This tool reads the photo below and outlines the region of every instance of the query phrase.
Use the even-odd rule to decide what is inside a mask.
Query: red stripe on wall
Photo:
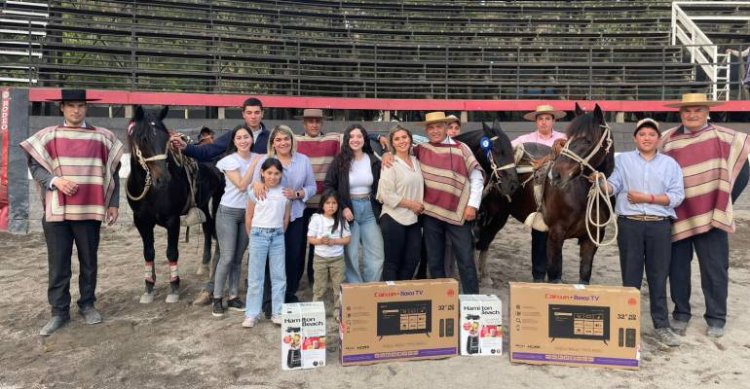
[[[541,104],[551,105],[554,109],[573,111],[575,100],[448,100],[422,99],[386,99],[284,96],[261,96],[257,96],[267,108],[314,108],[352,110],[356,109],[373,110],[385,109],[389,110],[430,111],[446,110],[453,111],[531,111]],[[113,90],[88,90],[88,97],[101,99],[95,103],[107,105],[136,105],[206,106],[213,107],[239,107],[249,95],[232,95],[156,92],[121,91]],[[668,101],[577,101],[586,110],[592,110],[596,102],[606,111],[621,112],[655,112],[678,111],[664,106]],[[33,88],[29,90],[30,102],[41,102],[60,98],[60,88]],[[735,112],[750,110],[750,100],[730,101],[711,110],[717,111]]]

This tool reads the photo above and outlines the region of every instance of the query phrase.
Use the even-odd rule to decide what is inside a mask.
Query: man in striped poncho
[[[52,318],[40,331],[41,336],[48,336],[69,322],[71,263],[72,248],[75,242],[80,264],[79,287],[80,291],[79,310],[88,325],[102,322],[101,316],[94,307],[97,276],[97,254],[102,220],[111,226],[118,218],[119,196],[119,178],[118,171],[123,150],[123,145],[112,132],[106,129],[92,126],[85,121],[87,98],[84,90],[63,90],[60,108],[64,118],[63,124],[48,127],[39,131],[19,145],[28,155],[28,164],[33,177],[39,186],[45,211],[42,223],[47,246],[49,271],[48,299],[51,306]]]
[[[661,138],[663,152],[677,161],[683,172],[685,188],[685,201],[675,209],[677,220],[673,223],[672,236],[671,264],[669,277],[672,300],[675,304],[672,327],[680,336],[685,334],[691,315],[689,300],[691,292],[690,271],[693,252],[697,253],[701,275],[701,283],[706,305],[705,319],[708,325],[707,334],[712,337],[723,337],[727,310],[729,252],[728,245],[728,233],[735,231],[733,202],[747,183],[748,173],[747,159],[750,152],[750,140],[746,134],[708,123],[709,107],[720,103],[707,100],[706,95],[698,93],[684,94],[681,102],[666,105],[680,110],[682,125],[666,131]]]
[[[419,160],[425,182],[423,232],[429,270],[432,278],[445,278],[445,243],[450,240],[458,266],[462,286],[464,294],[475,294],[479,292],[478,278],[473,258],[472,222],[476,219],[476,213],[480,204],[484,179],[482,170],[468,146],[447,136],[446,117],[444,112],[431,112],[426,115],[425,130],[430,142],[415,147],[414,152]]]

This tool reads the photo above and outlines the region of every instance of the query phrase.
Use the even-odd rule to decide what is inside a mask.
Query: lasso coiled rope
[[[606,186],[606,177],[600,172],[595,169],[589,162],[601,149],[606,139],[605,153],[608,153],[613,143],[611,136],[611,130],[607,124],[600,125],[604,131],[597,144],[585,158],[582,158],[569,149],[569,144],[574,138],[569,139],[565,144],[560,153],[578,163],[579,163],[582,175],[585,167],[596,173],[595,180],[590,189],[587,197],[586,216],[586,229],[590,240],[598,247],[610,245],[617,240],[618,230],[616,215],[612,206],[609,196],[603,186]],[[600,234],[601,229],[610,224],[614,226],[614,232],[612,238],[606,241],[602,242],[603,237]],[[600,207],[602,200],[609,213],[609,218],[601,223]],[[591,230],[592,226],[596,228],[596,239]],[[594,215],[593,208],[596,207],[596,219],[593,218]]]

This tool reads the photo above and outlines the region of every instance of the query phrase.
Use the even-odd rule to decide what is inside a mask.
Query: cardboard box
[[[339,329],[341,345],[341,365],[371,364],[384,361],[434,359],[450,357],[458,353],[458,282],[453,279],[424,280],[368,283],[362,284],[342,284],[341,289],[342,310]]]
[[[326,362],[326,318],[324,302],[304,302],[300,303],[283,304],[282,309],[281,342],[281,365],[283,370],[308,369],[324,366]]]
[[[502,306],[501,301],[496,295],[459,295],[460,309],[460,351],[461,355],[482,356],[498,356],[502,354],[503,331],[502,326]]]
[[[591,286],[577,285],[510,283],[510,350],[511,362],[538,364],[553,364],[573,366],[588,366],[630,369],[638,369],[640,365],[640,293],[637,289],[611,286]]]

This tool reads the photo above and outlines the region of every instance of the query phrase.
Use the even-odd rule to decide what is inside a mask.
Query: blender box
[[[636,288],[616,286],[601,286],[529,283],[510,283],[510,301],[509,346],[511,362],[534,364],[553,364],[571,366],[585,366],[627,369],[638,369],[640,365],[640,334],[641,318],[640,293]]]
[[[341,365],[369,364],[387,361],[438,359],[458,355],[458,282],[453,279],[433,279],[427,280],[393,281],[341,285],[341,304],[339,330],[341,346]]]
[[[459,295],[460,311],[460,355],[483,356],[500,356],[502,352],[503,335],[502,322],[502,302],[496,295]]]
[[[326,318],[324,302],[302,302],[296,303],[283,304],[282,309],[281,342],[281,364],[283,370],[306,369],[324,366],[326,362]]]

